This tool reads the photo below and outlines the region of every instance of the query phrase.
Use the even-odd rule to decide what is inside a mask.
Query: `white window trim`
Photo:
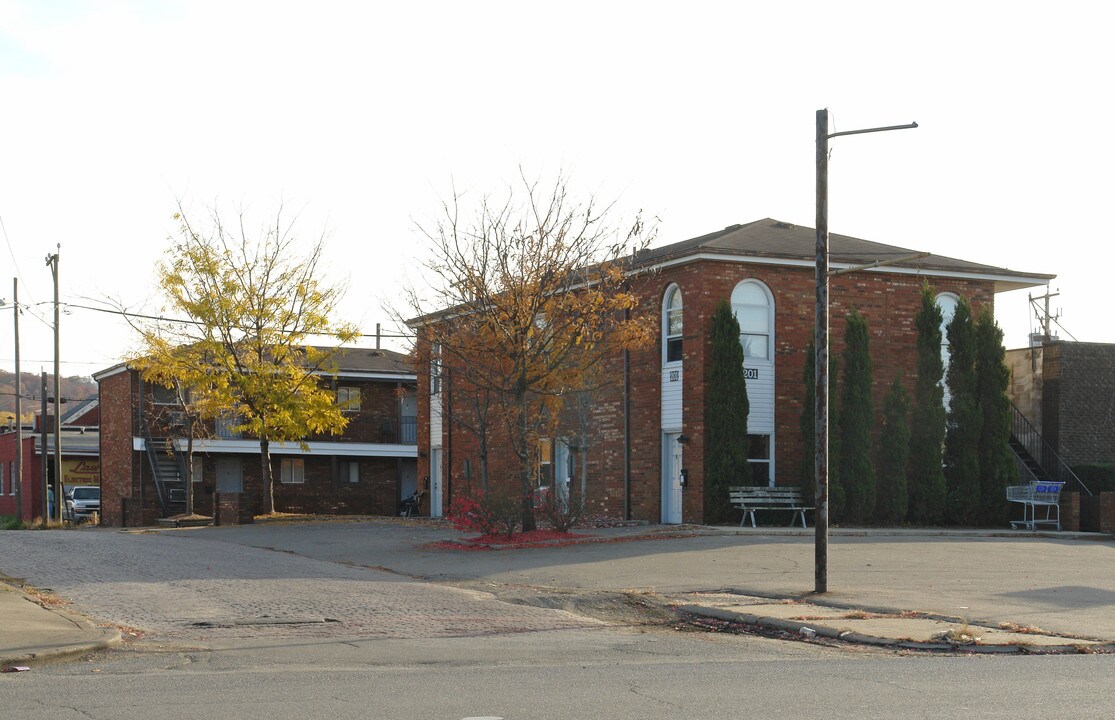
[[[767,338],[767,357],[745,356],[745,363],[764,363],[773,365],[775,360],[775,307],[773,294],[768,286],[763,281],[753,278],[748,278],[736,284],[732,292],[733,299],[740,287],[747,285],[753,285],[761,290],[767,300],[768,330],[765,334]],[[739,322],[738,307],[758,307],[754,305],[737,303],[730,300],[733,313]],[[754,333],[744,332],[741,325],[741,345],[743,335],[758,335],[761,333]]]
[[[672,282],[667,288],[663,298],[661,314],[661,334],[662,338],[660,350],[663,366],[679,366],[683,360],[669,360],[669,344],[671,339],[677,339],[681,342],[684,353],[684,298],[680,286]],[[682,314],[682,333],[675,335],[669,335],[670,314],[673,310]],[[677,308],[670,307],[675,294],[678,300]]]

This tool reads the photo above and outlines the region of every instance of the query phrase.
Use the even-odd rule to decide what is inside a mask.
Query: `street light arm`
[[[825,137],[831,138],[848,135],[862,134],[887,131],[905,129],[913,129],[918,127],[918,122],[913,122],[909,124],[864,129],[838,132],[829,134]]]

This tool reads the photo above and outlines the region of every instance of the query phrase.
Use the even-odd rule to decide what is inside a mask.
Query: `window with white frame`
[[[5,466],[2,464],[0,464],[0,495],[2,495],[4,491],[5,483]]]
[[[342,386],[337,388],[337,405],[342,412],[359,412],[361,408],[361,393],[359,387],[347,386]]]
[[[442,364],[441,353],[441,344],[433,344],[431,348],[430,373],[430,392],[432,396],[441,393]]]
[[[553,446],[552,441],[548,438],[539,438],[537,446],[537,469],[536,474],[538,487],[548,487],[552,485],[553,481]]]
[[[10,480],[9,485],[9,495],[16,495],[16,484],[19,480],[16,473],[14,462],[9,462],[9,476]]]
[[[740,341],[744,351],[745,358],[754,359],[773,360],[772,328],[773,324],[771,299],[765,286],[756,280],[745,280],[734,288],[731,298],[731,305],[740,326]]]
[[[194,457],[192,460],[192,483],[201,483],[203,479],[203,463],[201,457]]]
[[[748,461],[751,467],[753,484],[759,486],[773,486],[773,479],[771,475],[772,435],[748,435]]]
[[[304,460],[300,458],[291,458],[287,459],[282,459],[280,463],[280,478],[282,484],[302,484],[305,482],[304,471]]]
[[[954,317],[959,301],[959,296],[950,292],[944,292],[937,295],[935,302],[941,312],[942,320],[940,328],[941,336],[941,354],[943,370],[941,385],[943,389],[943,401],[946,411],[950,406],[951,394],[947,385],[946,379],[950,361],[950,352],[947,329]]]
[[[664,362],[680,362],[683,358],[683,319],[682,296],[679,286],[673,285],[668,290],[665,297],[663,308],[663,356]]]

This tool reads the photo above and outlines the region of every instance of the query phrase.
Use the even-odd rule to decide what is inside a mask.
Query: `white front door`
[[[682,455],[683,445],[677,441],[681,433],[663,433],[662,492],[662,505],[661,522],[665,524],[682,524],[682,486],[681,481]]]
[[[430,460],[430,517],[441,517],[443,513],[442,506],[442,448],[431,449]]]

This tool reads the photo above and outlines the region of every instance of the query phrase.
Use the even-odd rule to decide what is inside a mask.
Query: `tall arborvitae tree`
[[[979,519],[982,524],[992,526],[1002,525],[1008,518],[1007,502],[1005,497],[1006,487],[1017,482],[1018,468],[1009,445],[1011,418],[1011,408],[1007,393],[1011,375],[1005,364],[1005,349],[1003,345],[1003,333],[996,323],[989,309],[985,309],[980,313],[976,326],[976,377],[978,404],[982,414],[982,425],[979,446],[980,486],[980,508]]]
[[[943,321],[942,312],[936,303],[932,289],[927,284],[922,287],[921,308],[915,320],[917,332],[917,376],[912,414],[908,478],[909,482],[909,520],[921,524],[937,524],[943,521],[946,497],[946,489],[942,467],[942,449],[946,424],[942,384],[943,370],[941,325]]]
[[[983,420],[978,401],[975,361],[976,357],[976,333],[970,307],[965,299],[960,298],[954,316],[947,328],[950,358],[946,380],[950,395],[944,453],[944,468],[947,490],[947,518],[953,524],[974,525],[978,519],[981,498],[979,454]]]
[[[909,398],[897,376],[884,400],[883,424],[879,457],[878,497],[876,504],[876,517],[881,523],[890,525],[902,522],[906,517],[908,510],[907,468],[910,453]]]
[[[862,524],[873,516],[876,499],[875,475],[873,462],[872,435],[874,416],[872,396],[872,363],[869,351],[869,335],[866,319],[854,308],[846,319],[843,381],[842,386],[839,424],[841,445],[839,457],[840,476],[845,492],[844,520],[853,524]]]
[[[722,299],[712,315],[710,336],[711,344],[708,375],[708,391],[705,416],[707,439],[704,480],[704,514],[706,522],[720,522],[728,519],[733,511],[729,499],[729,486],[752,484],[751,468],[747,456],[747,420],[749,409],[744,372],[744,354],[740,339],[740,326],[729,303]]]
[[[806,392],[800,422],[800,428],[802,443],[802,454],[799,485],[804,499],[810,501],[816,497],[816,479],[815,470],[816,450],[815,437],[816,433],[815,412],[816,383],[815,368],[815,344],[810,342],[808,348],[803,376]],[[838,507],[843,507],[843,489],[839,483],[838,463],[833,459],[839,457],[839,433],[837,427],[837,362],[830,354],[829,361],[829,466],[830,508],[832,508],[834,492],[838,498]]]

